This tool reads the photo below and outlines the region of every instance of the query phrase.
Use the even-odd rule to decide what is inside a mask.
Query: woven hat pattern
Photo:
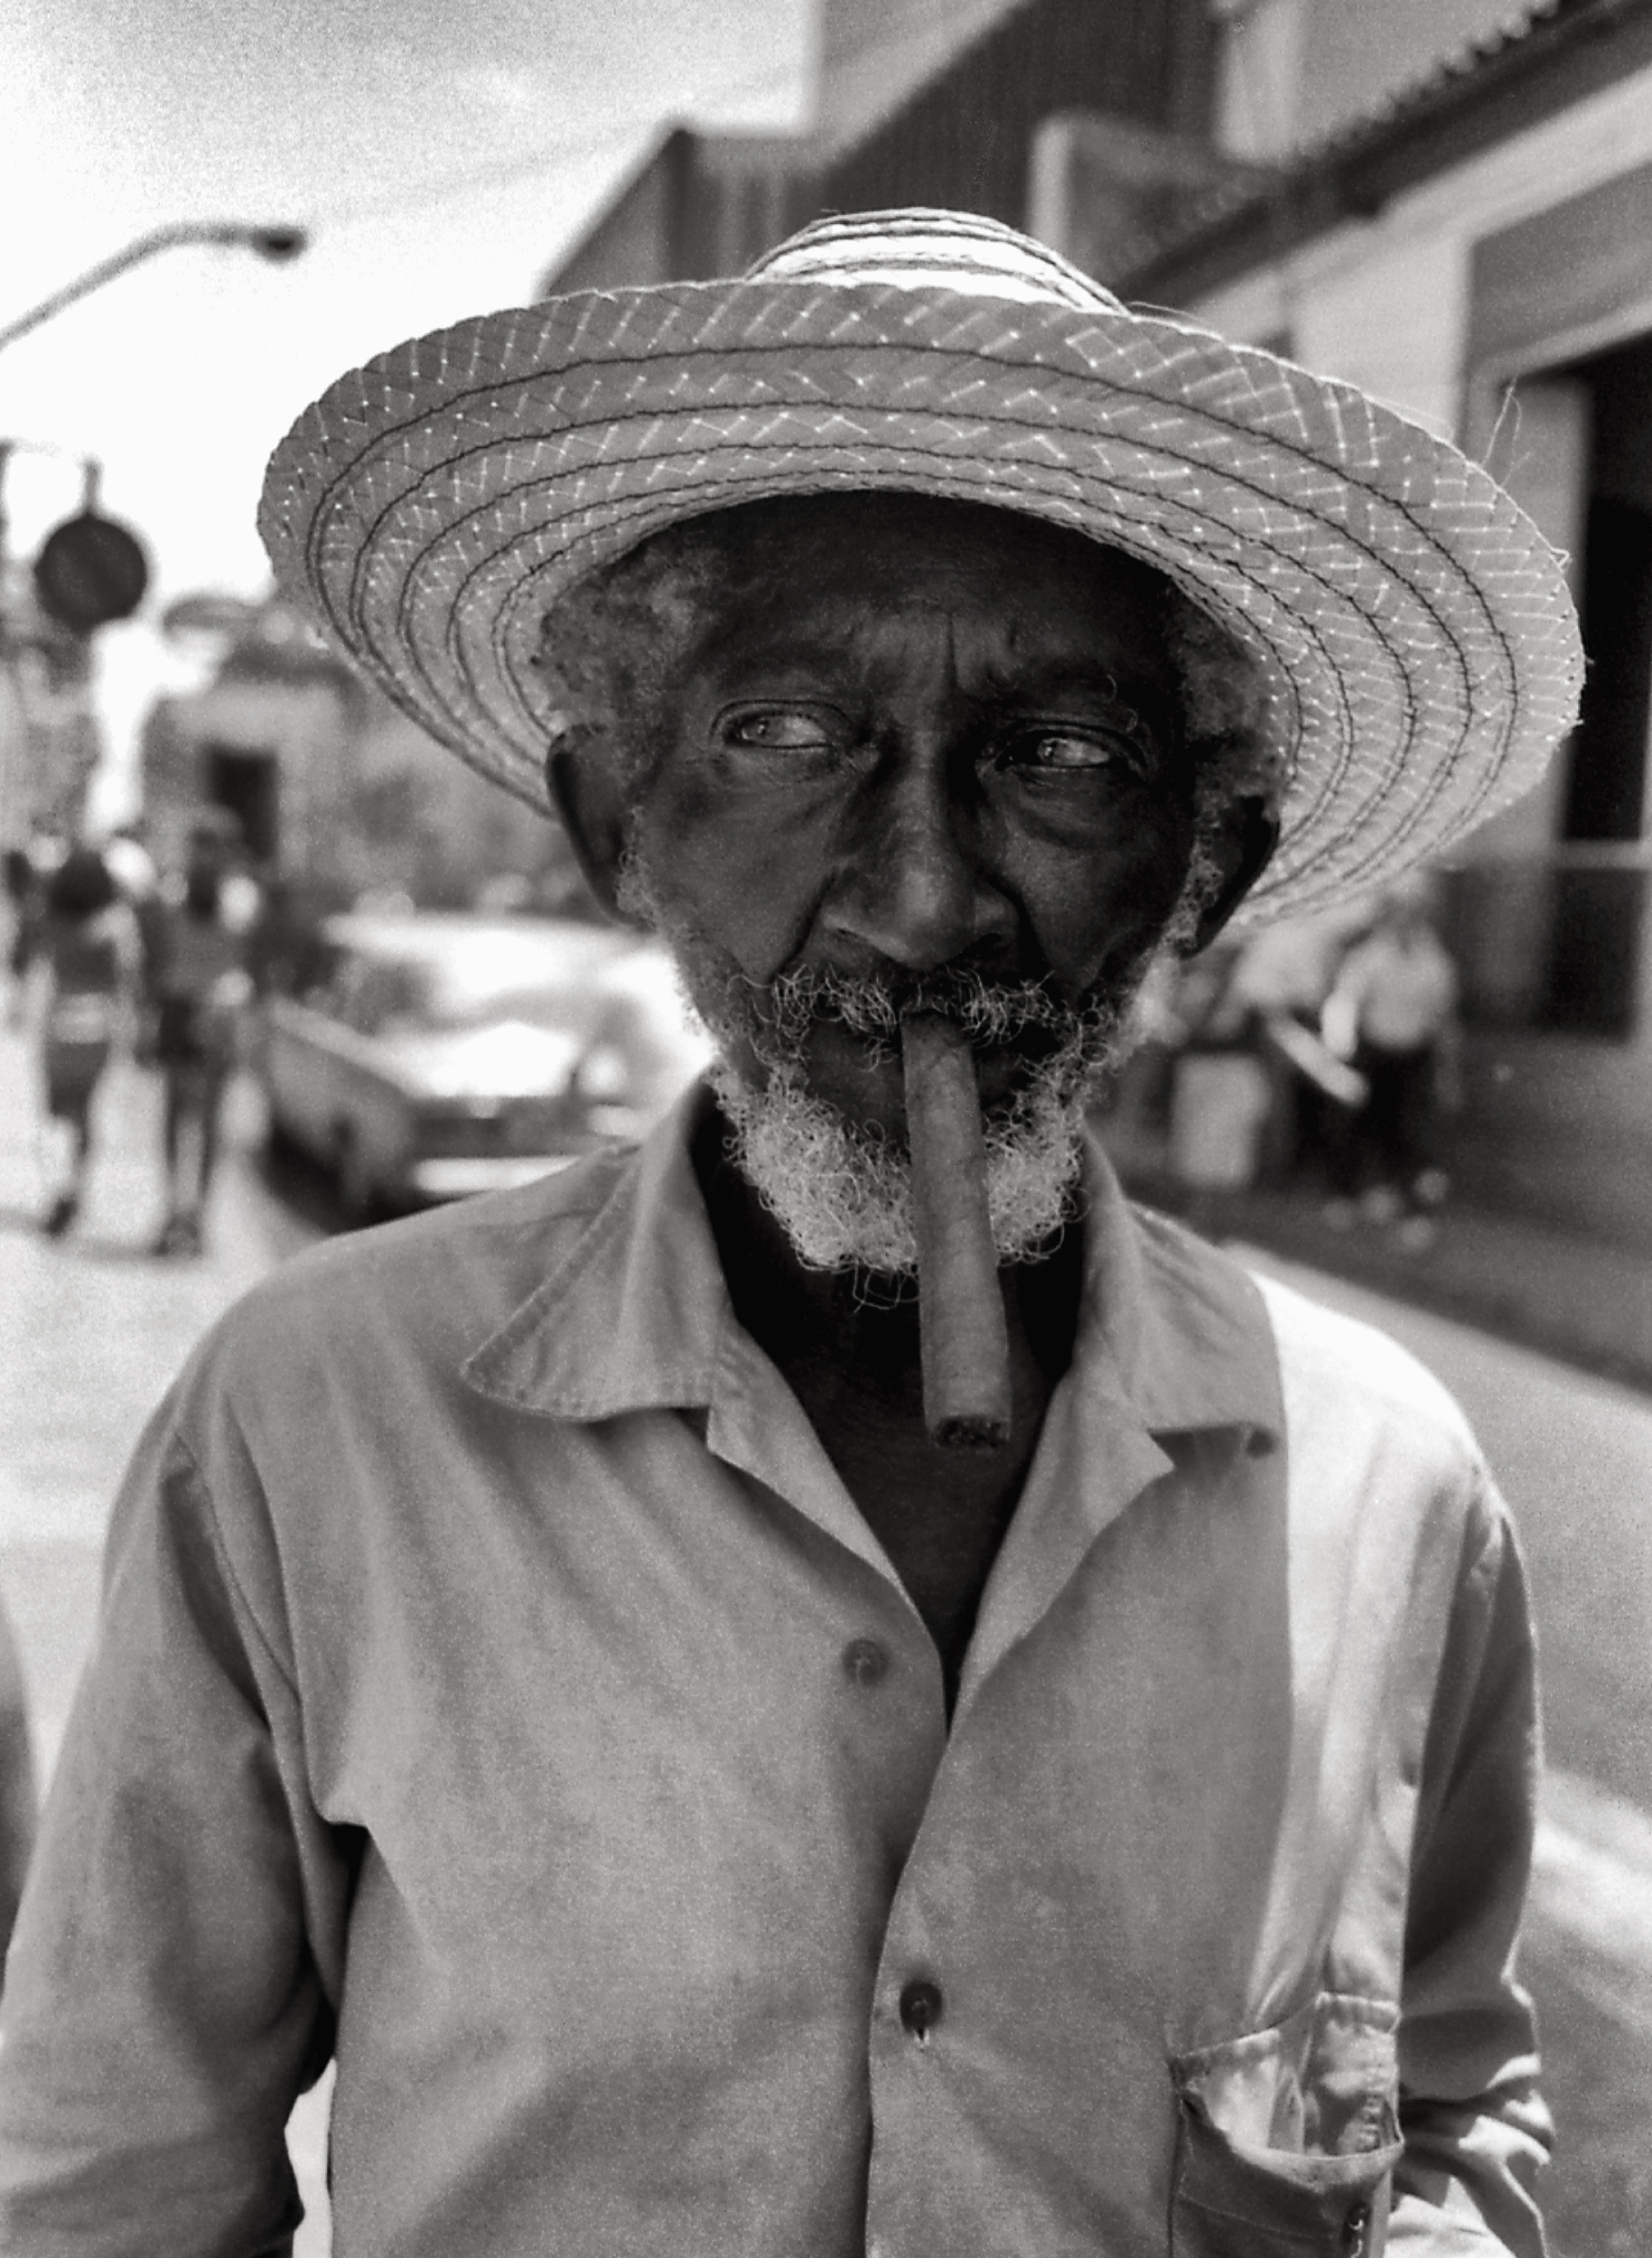
[[[1185,323],[1134,314],[1051,252],[985,219],[914,212],[820,223],[737,282],[593,293],[475,319],[403,346],[339,381],[298,423],[271,461],[260,524],[283,584],[309,595],[332,639],[433,734],[484,773],[543,806],[543,756],[558,725],[534,660],[546,611],[578,579],[670,523],[744,500],[799,492],[891,489],[995,504],[1047,518],[1143,558],[1223,622],[1256,660],[1268,690],[1268,728],[1289,762],[1281,846],[1246,914],[1309,910],[1399,874],[1527,789],[1574,717],[1582,656],[1560,562],[1509,497],[1456,450],[1353,389]]]

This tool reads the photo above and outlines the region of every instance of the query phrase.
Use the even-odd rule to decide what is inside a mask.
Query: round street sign
[[[127,527],[89,509],[58,526],[46,538],[33,568],[36,594],[44,611],[61,624],[82,632],[129,617],[141,603],[148,583],[148,564],[142,545]]]

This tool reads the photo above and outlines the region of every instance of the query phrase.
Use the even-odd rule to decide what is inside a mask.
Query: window
[[[1290,152],[1297,138],[1307,13],[1305,0],[1210,0],[1218,37],[1216,135],[1218,145],[1229,155],[1259,162],[1274,161]]]

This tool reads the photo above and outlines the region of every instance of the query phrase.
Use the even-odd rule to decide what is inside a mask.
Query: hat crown
[[[921,208],[910,208],[826,218],[809,224],[749,267],[744,280],[814,282],[845,287],[882,284],[912,290],[943,288],[949,292],[1116,314],[1125,311],[1116,296],[1047,247],[1000,222],[975,214]]]

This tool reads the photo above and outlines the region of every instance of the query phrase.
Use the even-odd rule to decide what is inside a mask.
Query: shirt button
[[[1345,2218],[1342,2237],[1343,2247],[1351,2258],[1361,2258],[1367,2247],[1367,2230],[1369,2219],[1368,2207],[1360,2202],[1351,2207]]]
[[[920,2044],[927,2043],[930,2032],[942,2017],[943,1996],[938,1986],[929,1979],[912,1979],[903,1988],[899,1998],[899,2012],[903,2027]]]
[[[886,1648],[876,1639],[864,1637],[853,1639],[844,1648],[841,1658],[843,1669],[852,1682],[863,1686],[876,1685],[886,1675],[890,1666],[890,1656]]]

